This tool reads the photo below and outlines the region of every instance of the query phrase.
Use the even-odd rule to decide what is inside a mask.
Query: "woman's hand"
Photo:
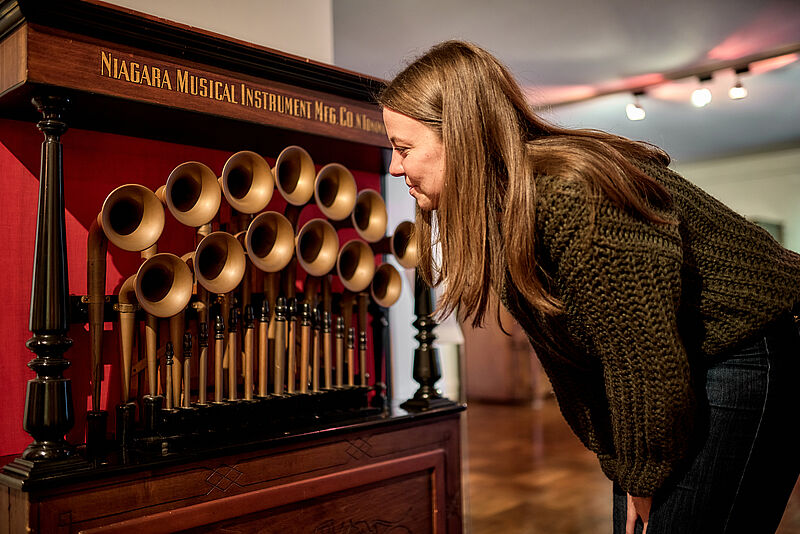
[[[646,534],[649,518],[650,510],[652,503],[652,497],[634,497],[629,494],[627,496],[627,511],[626,534],[634,534],[635,526],[637,517],[641,518],[644,526],[641,534]]]

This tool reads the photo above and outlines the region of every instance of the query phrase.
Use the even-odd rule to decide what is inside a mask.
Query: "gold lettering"
[[[210,97],[208,84],[208,80],[204,77],[200,77],[199,80],[199,95],[202,97]]]
[[[263,93],[262,91],[256,90],[254,93],[254,103],[255,107],[259,109],[263,109],[265,106],[265,101],[262,101],[262,97]]]
[[[134,83],[139,83],[140,81],[139,63],[135,62],[130,62],[130,73],[131,77],[130,81]]]
[[[275,94],[273,93],[268,93],[269,97],[269,111],[274,112],[277,110],[276,104],[277,98]]]
[[[152,80],[150,76],[148,67],[146,64],[142,65],[141,77],[142,83],[147,85],[149,86],[153,86]]]
[[[188,77],[188,72],[184,71],[180,69],[177,69],[177,91],[187,93],[189,92]]]
[[[162,82],[161,87],[166,87],[170,90],[172,90],[172,86],[169,75],[169,71],[165,70],[164,70],[163,74],[163,78]]]
[[[120,79],[124,77],[126,81],[130,81],[130,79],[125,60],[121,61],[119,75],[118,79]]]
[[[101,50],[101,66],[100,75],[103,76],[105,75],[111,77],[111,54]],[[105,67],[105,73],[103,72]]]

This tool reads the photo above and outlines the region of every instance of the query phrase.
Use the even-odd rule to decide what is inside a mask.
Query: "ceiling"
[[[388,80],[409,61],[439,41],[454,38],[472,41],[488,49],[509,66],[530,97],[532,103],[544,117],[563,126],[597,128],[660,145],[679,163],[800,146],[800,0],[674,0],[668,1],[636,0],[405,0],[398,2],[367,0],[333,0],[334,64]],[[731,101],[726,92],[736,79],[731,66],[740,66],[743,59],[788,52],[797,52],[776,60],[754,63],[741,80],[750,93],[746,99]],[[696,75],[719,66],[728,67],[715,73],[709,85],[715,98],[709,106],[697,110],[689,102],[690,93],[700,84]],[[647,114],[644,121],[628,121],[624,107],[633,100],[632,91],[644,88],[646,93],[639,99]]]

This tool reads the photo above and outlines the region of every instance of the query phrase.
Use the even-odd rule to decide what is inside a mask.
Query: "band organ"
[[[420,390],[400,407],[390,394],[387,309],[399,298],[404,277],[383,258],[389,253],[406,270],[416,265],[412,222],[388,228],[380,177],[386,172],[387,142],[371,97],[379,81],[92,1],[54,5],[5,1],[0,27],[0,67],[0,133],[13,131],[13,121],[34,121],[32,99],[43,137],[28,347],[35,353],[22,422],[33,441],[22,454],[9,456],[0,474],[0,530],[46,532],[221,531],[228,528],[282,532],[336,532],[356,527],[419,532],[461,531],[459,415],[463,407],[438,395],[429,292],[418,279],[414,289],[418,346],[413,373]],[[86,244],[85,291],[75,291],[76,255],[76,233]],[[71,157],[90,170],[83,192],[70,183]],[[85,229],[65,231],[65,210]],[[74,407],[72,384],[88,404]],[[127,151],[137,145],[144,157],[134,162]],[[84,150],[65,150],[70,134]],[[104,148],[107,165],[93,163]]]

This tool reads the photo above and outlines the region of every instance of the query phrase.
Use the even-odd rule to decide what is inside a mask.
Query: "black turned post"
[[[86,468],[89,464],[74,454],[74,449],[65,439],[65,435],[75,425],[71,381],[62,375],[71,363],[62,356],[72,346],[72,340],[67,336],[69,324],[68,309],[69,304],[63,186],[62,148],[60,137],[68,128],[63,116],[70,102],[66,97],[35,97],[32,101],[43,118],[37,125],[44,135],[41,152],[40,180],[29,328],[33,335],[25,345],[37,356],[27,364],[38,375],[27,383],[23,428],[34,440],[19,457],[4,467],[0,478],[30,479],[50,472]]]
[[[415,296],[414,309],[417,318],[413,324],[419,332],[415,337],[419,343],[419,347],[415,349],[413,377],[421,386],[412,398],[401,404],[401,408],[410,412],[427,410],[456,404],[451,400],[441,396],[440,391],[435,388],[435,384],[441,377],[438,350],[432,346],[436,337],[432,330],[437,326],[431,315],[433,311],[432,298],[432,290],[416,272],[414,292]]]

